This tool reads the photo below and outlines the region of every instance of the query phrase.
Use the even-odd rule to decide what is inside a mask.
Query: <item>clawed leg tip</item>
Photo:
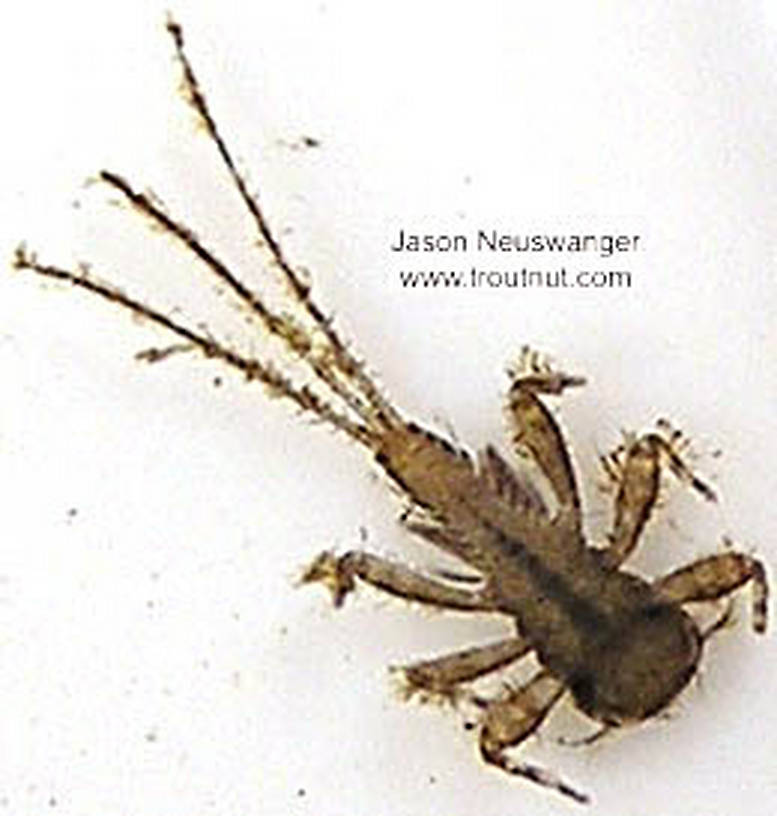
[[[348,593],[352,591],[354,587],[353,579],[342,570],[341,560],[336,557],[332,551],[324,551],[318,555],[302,573],[295,584],[299,587],[314,583],[321,583],[330,591],[335,608],[341,607]]]

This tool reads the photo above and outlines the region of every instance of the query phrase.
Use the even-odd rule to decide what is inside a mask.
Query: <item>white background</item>
[[[319,294],[403,409],[476,448],[504,434],[500,405],[506,362],[528,341],[589,377],[589,387],[565,401],[562,416],[586,481],[592,535],[607,529],[606,500],[596,491],[596,455],[663,414],[686,431],[723,500],[714,507],[673,486],[634,566],[653,575],[718,548],[723,534],[775,564],[775,271],[777,15],[755,2],[560,2],[499,4],[296,2],[256,4],[181,2],[174,8],[214,110],[295,261],[314,270]],[[272,814],[445,816],[565,813],[575,805],[482,767],[458,714],[398,702],[385,667],[501,634],[505,623],[414,610],[364,589],[335,613],[321,590],[293,588],[301,567],[324,547],[366,547],[431,566],[435,556],[407,540],[394,521],[400,505],[358,449],[229,376],[214,389],[215,366],[183,355],[152,368],[136,363],[132,354],[165,338],[91,299],[9,272],[0,276],[0,461],[3,528],[0,558],[0,814]],[[178,77],[160,3],[20,3],[4,16],[0,63],[4,115],[0,249],[6,259],[21,238],[50,262],[93,261],[99,273],[170,308],[186,305],[218,329],[212,285],[178,251],[84,180],[105,166],[150,187],[215,243],[242,260],[245,223],[208,145],[176,91]],[[595,812],[612,815],[770,813],[777,803],[774,638],[752,635],[745,595],[736,626],[711,644],[701,674],[668,718],[578,751],[554,745],[559,734],[587,732],[568,711],[524,751],[595,795]],[[401,289],[390,245],[399,227],[422,232],[480,228],[639,233],[643,250],[625,261],[633,274],[632,290],[412,291]],[[322,142],[316,150],[293,149],[306,134]],[[444,255],[417,263],[450,265]]]

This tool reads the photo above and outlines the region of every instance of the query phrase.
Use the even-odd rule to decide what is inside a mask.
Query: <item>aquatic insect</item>
[[[284,281],[289,308],[279,313],[259,293],[246,285],[195,233],[117,173],[102,171],[99,178],[159,229],[181,243],[299,364],[310,369],[313,384],[300,384],[280,366],[246,353],[95,278],[86,267],[73,270],[45,264],[23,246],[17,250],[14,267],[71,284],[118,306],[176,336],[177,345],[142,353],[150,363],[182,349],[192,349],[229,367],[359,444],[406,497],[409,507],[401,523],[411,533],[454,556],[478,575],[476,582],[458,574],[424,575],[368,552],[321,553],[305,571],[303,581],[324,583],[338,607],[361,580],[398,597],[443,608],[505,615],[515,623],[515,634],[505,639],[403,667],[408,694],[474,702],[480,710],[479,751],[487,763],[586,803],[588,797],[548,770],[516,758],[513,750],[534,733],[563,696],[569,693],[578,709],[606,730],[648,719],[667,707],[695,675],[706,639],[726,623],[726,614],[704,630],[683,607],[689,602],[718,601],[750,581],[753,589],[753,627],[765,632],[768,589],[763,565],[752,556],[731,550],[701,559],[651,582],[621,569],[635,547],[657,501],[663,471],[669,471],[711,501],[715,495],[684,463],[678,437],[664,421],[645,435],[627,437],[623,445],[603,462],[616,488],[614,523],[603,547],[591,547],[584,537],[581,503],[573,464],[561,431],[545,400],[584,384],[584,379],[556,370],[527,349],[510,374],[508,409],[516,453],[533,464],[537,476],[513,467],[490,445],[476,457],[408,418],[388,400],[313,297],[311,286],[289,261],[221,135],[185,51],[182,28],[171,20],[168,25],[184,75],[184,92],[202,122],[253,222],[268,264]],[[533,651],[541,667],[529,680],[486,699],[469,691],[472,681],[510,665]]]

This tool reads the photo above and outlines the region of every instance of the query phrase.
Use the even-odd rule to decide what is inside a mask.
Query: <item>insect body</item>
[[[732,551],[704,558],[651,583],[620,568],[635,546],[657,500],[661,471],[667,468],[710,500],[715,496],[686,466],[677,452],[676,438],[664,425],[644,436],[631,438],[604,464],[617,487],[614,524],[604,547],[593,548],[584,538],[581,506],[575,474],[562,434],[544,400],[585,382],[551,368],[526,349],[511,376],[508,409],[516,451],[542,474],[536,480],[513,468],[490,445],[476,458],[409,420],[383,394],[313,299],[311,290],[287,260],[221,136],[186,54],[181,28],[172,21],[168,25],[181,63],[188,100],[203,122],[255,224],[263,251],[286,283],[291,312],[273,312],[261,295],[247,287],[191,230],[116,173],[104,171],[99,177],[142,215],[186,247],[279,342],[286,353],[308,366],[316,382],[299,386],[280,367],[248,355],[80,270],[45,265],[23,247],[18,250],[14,266],[74,285],[122,307],[177,336],[179,345],[144,352],[141,357],[153,362],[185,347],[215,358],[359,443],[402,491],[411,509],[401,519],[407,530],[462,560],[481,577],[476,587],[449,578],[427,576],[367,552],[321,553],[304,573],[304,581],[325,583],[339,606],[359,579],[400,597],[445,608],[506,615],[516,623],[513,637],[403,667],[408,692],[457,700],[466,695],[482,709],[479,744],[483,759],[503,770],[553,788],[580,802],[588,798],[548,771],[514,758],[509,752],[535,731],[567,690],[579,709],[606,729],[646,719],[665,708],[695,674],[706,637],[722,625],[722,620],[703,632],[683,607],[685,603],[720,599],[749,581],[754,586],[754,629],[765,631],[767,586],[762,564],[750,556]],[[468,684],[531,653],[535,653],[542,668],[524,684],[486,701],[470,693]]]

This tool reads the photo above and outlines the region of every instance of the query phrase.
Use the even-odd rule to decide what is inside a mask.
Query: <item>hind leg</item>
[[[537,353],[525,347],[515,368],[508,370],[512,380],[508,398],[507,410],[513,429],[513,443],[520,454],[527,455],[537,463],[551,484],[562,510],[569,509],[572,518],[579,523],[580,501],[574,472],[567,445],[559,427],[551,412],[539,397],[543,394],[559,395],[567,388],[585,384],[585,379],[553,370]]]
[[[351,551],[338,558],[329,550],[320,554],[303,573],[301,583],[321,582],[331,591],[335,606],[341,606],[346,596],[355,589],[356,578],[388,593],[407,600],[445,608],[466,611],[499,611],[487,593],[454,587],[420,574],[402,565],[369,553],[358,551]]]

